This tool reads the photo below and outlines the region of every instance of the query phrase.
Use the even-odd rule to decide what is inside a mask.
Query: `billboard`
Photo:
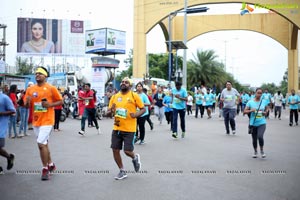
[[[91,30],[87,30],[85,34],[86,42],[86,48],[85,52],[87,53],[110,54],[125,54],[126,52],[126,32],[109,28],[101,28],[103,29]]]
[[[17,29],[18,34],[17,37],[17,54],[34,55],[46,54],[71,55],[69,56],[78,55],[85,56],[85,36],[84,32],[86,24],[90,24],[79,20],[44,19],[38,18],[18,18]]]

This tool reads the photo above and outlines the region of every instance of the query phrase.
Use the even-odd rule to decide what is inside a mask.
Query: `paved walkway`
[[[42,199],[57,200],[62,199],[66,200],[113,199],[143,200],[154,199],[170,200],[185,199],[210,199],[217,200],[222,199],[239,200],[244,199],[267,200],[300,200],[300,167],[300,126],[288,127],[288,112],[285,111],[281,121],[273,118],[273,112],[268,122],[265,137],[265,147],[266,159],[252,159],[251,137],[247,133],[247,117],[237,116],[237,132],[236,136],[225,134],[223,121],[219,119],[216,113],[209,121],[206,116],[202,119],[186,115],[187,125],[186,139],[172,139],[167,122],[160,125],[156,117],[152,116],[155,126],[152,132],[146,123],[146,145],[136,145],[135,151],[141,155],[142,169],[141,173],[134,173],[131,160],[122,154],[125,167],[129,178],[119,181],[114,180],[114,176],[119,172],[113,160],[110,144],[110,136],[113,123],[111,119],[105,119],[100,121],[103,134],[97,135],[96,128],[87,128],[87,135],[83,137],[78,134],[80,120],[67,119],[61,126],[62,132],[53,132],[50,143],[52,157],[57,166],[57,172],[51,176],[51,181],[40,181],[41,163],[33,131],[31,136],[20,139],[7,139],[6,146],[7,150],[16,154],[16,161],[13,169],[0,176],[0,200],[38,200]],[[6,168],[6,160],[0,157],[0,165]]]

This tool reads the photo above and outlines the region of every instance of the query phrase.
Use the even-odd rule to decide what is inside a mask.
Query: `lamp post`
[[[183,76],[183,74],[181,68],[178,68],[175,73],[176,81],[180,81],[180,78],[184,77]]]
[[[168,65],[168,70],[169,74],[168,75],[168,79],[169,83],[171,82],[172,66],[172,23],[171,25],[172,18],[176,16],[178,12],[179,13],[183,13],[185,14],[184,25],[184,46],[186,45],[187,35],[187,23],[186,14],[191,14],[196,13],[205,12],[210,8],[205,7],[191,8],[187,8],[187,0],[185,0],[185,3],[184,10],[180,11],[171,12],[169,15],[168,19],[169,25],[169,40],[167,41],[168,47],[169,56]],[[186,63],[186,50],[184,51],[183,70],[183,77],[184,87],[186,87],[186,77],[187,79],[186,72],[186,68],[187,70]]]

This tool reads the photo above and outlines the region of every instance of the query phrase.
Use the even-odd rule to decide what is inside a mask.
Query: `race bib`
[[[173,101],[175,102],[173,103],[180,103],[181,101],[181,100],[175,97]]]
[[[256,118],[258,119],[263,117],[263,110],[262,112],[261,110],[257,112]]]
[[[233,100],[233,96],[231,95],[226,95],[225,100],[226,101],[232,101]]]
[[[34,105],[34,112],[47,112],[47,108],[46,108],[42,106],[42,102],[35,102]]]
[[[127,110],[123,108],[118,108],[117,110],[116,108],[115,117],[118,117],[123,119],[126,119],[127,115]]]

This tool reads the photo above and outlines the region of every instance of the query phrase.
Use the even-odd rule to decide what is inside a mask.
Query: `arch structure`
[[[246,4],[251,4],[256,5],[262,2],[266,5],[274,5],[271,13],[255,14],[246,14],[242,16],[237,14],[215,15],[187,15],[187,41],[188,41],[202,34],[213,31],[224,30],[245,30],[254,31],[269,36],[284,46],[288,51],[288,90],[294,89],[299,91],[299,74],[300,68],[298,60],[298,48],[297,43],[300,24],[300,4],[298,0],[265,0],[263,1],[247,0]],[[168,26],[168,18],[171,12],[182,10],[184,7],[184,0],[135,0],[134,5],[134,38],[133,61],[133,77],[142,78],[146,73],[146,34],[159,23],[167,42],[169,37]],[[183,16],[176,16],[171,20],[172,26],[172,40],[183,40],[183,33],[184,21]],[[188,7],[204,4],[231,3],[242,3],[244,2],[233,0],[192,0],[193,3],[188,5]],[[281,7],[276,8],[276,5],[281,5]],[[292,10],[289,6],[294,6]]]

